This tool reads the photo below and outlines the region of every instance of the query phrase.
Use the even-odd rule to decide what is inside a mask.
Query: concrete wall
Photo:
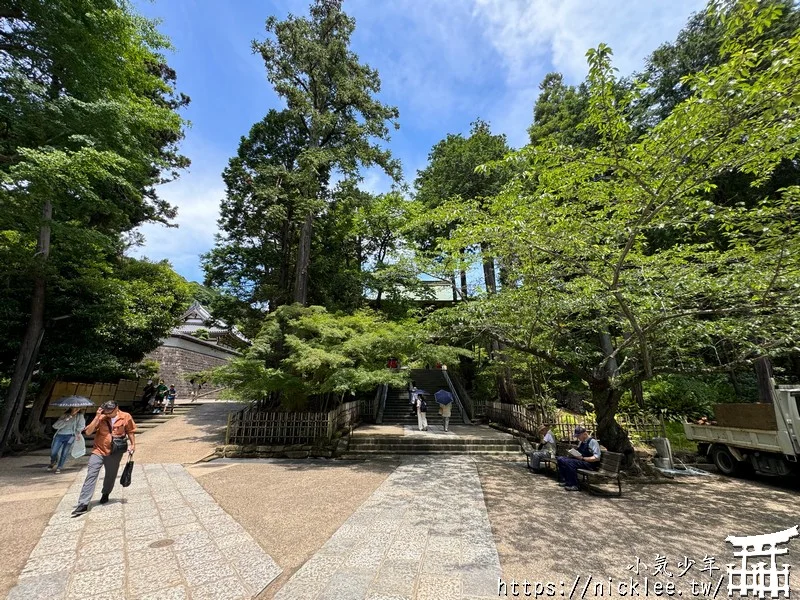
[[[191,385],[184,375],[220,366],[227,363],[231,359],[238,355],[238,353],[197,340],[180,336],[172,336],[165,340],[159,348],[148,354],[146,358],[158,361],[160,365],[159,377],[164,379],[166,385],[175,384],[179,399],[188,400],[191,389]],[[214,388],[207,382],[199,392],[207,397],[215,397],[215,393],[209,394]]]

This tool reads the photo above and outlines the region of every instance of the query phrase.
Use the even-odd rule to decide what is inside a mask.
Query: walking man
[[[120,411],[116,402],[108,401],[99,408],[95,417],[84,431],[88,435],[95,434],[93,450],[88,463],[88,472],[80,494],[78,504],[72,514],[73,517],[85,514],[94,493],[100,469],[105,467],[105,473],[100,504],[107,503],[114,486],[120,463],[126,451],[132,455],[135,450],[135,424],[130,414]]]
[[[567,491],[579,491],[577,470],[580,468],[590,469],[595,470],[601,458],[601,449],[598,441],[588,434],[587,430],[580,426],[576,426],[574,433],[575,437],[581,442],[576,451],[571,451],[574,457],[557,457],[557,463],[558,471],[562,481],[559,485],[564,486]]]

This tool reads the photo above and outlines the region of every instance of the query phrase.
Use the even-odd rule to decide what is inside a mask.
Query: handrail
[[[457,392],[456,391],[451,379],[448,374],[447,370],[442,370],[441,372],[443,375],[454,398],[454,401],[458,404],[462,418],[463,423],[468,425],[472,423],[464,408],[462,403]]]
[[[447,373],[447,377],[450,378],[454,386],[459,392],[459,397],[461,400],[464,407],[468,409],[468,414],[471,419],[477,418],[475,411],[475,408],[470,397],[466,391],[457,373],[451,378],[448,371],[444,371]]]
[[[378,407],[378,411],[376,417],[376,423],[382,424],[383,415],[385,407],[387,397],[388,393],[388,384],[381,384],[380,389],[380,399]]]
[[[382,384],[377,386],[375,396],[371,403],[369,412],[372,418],[373,422],[377,422],[378,415],[380,404],[380,397],[382,389]]]

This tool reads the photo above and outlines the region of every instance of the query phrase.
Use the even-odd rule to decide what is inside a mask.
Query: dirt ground
[[[613,578],[614,585],[637,574],[627,568],[640,559],[640,584],[649,570],[650,580],[672,581],[686,596],[690,595],[692,577],[701,583],[711,581],[707,573],[700,573],[705,556],[714,557],[723,574],[726,564],[739,561],[733,555],[734,547],[724,541],[726,537],[772,533],[800,524],[800,512],[797,507],[797,483],[731,479],[714,475],[685,478],[669,484],[623,484],[623,496],[619,498],[595,497],[583,492],[568,492],[557,486],[554,477],[529,474],[524,464],[477,459],[489,516],[504,574],[504,580],[554,582],[557,594],[563,589],[559,583],[565,581],[567,597],[577,577],[581,576],[578,593],[592,575],[586,597],[596,597],[594,584]],[[657,555],[667,558],[667,568],[674,577],[653,576]],[[800,564],[800,538],[790,544],[789,564]],[[683,577],[677,577],[689,563],[686,558],[696,562]],[[719,582],[720,572],[715,571],[714,583]],[[728,595],[725,587],[720,597]]]
[[[30,554],[38,542],[57,505],[87,460],[71,461],[59,475],[44,470],[49,462],[47,454],[3,458],[0,462],[0,598],[5,598],[13,587]]]
[[[397,461],[285,461],[252,460],[248,461],[216,461],[190,467],[189,471],[214,498],[226,512],[244,527],[284,571],[260,596],[259,600],[271,599],[296,570],[310,558],[375,490],[396,466]]]

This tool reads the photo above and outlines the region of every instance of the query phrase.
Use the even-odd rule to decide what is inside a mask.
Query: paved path
[[[238,403],[217,402],[199,405],[190,411],[143,433],[137,440],[136,461],[142,463],[194,463],[214,453],[216,447],[224,442],[225,431],[228,412],[240,409],[242,405]]]
[[[473,425],[451,424],[448,432],[443,431],[442,425],[431,425],[427,431],[420,431],[416,425],[400,424],[362,424],[352,431],[355,438],[381,436],[401,436],[417,438],[444,438],[509,440],[514,438],[514,436],[485,425]]]
[[[16,588],[11,591],[8,600],[67,600],[89,598],[100,600],[176,600],[190,597],[194,600],[236,600],[254,597],[280,573],[280,568],[180,465],[136,465],[132,485],[126,489],[116,486],[108,505],[93,504],[89,513],[79,518],[70,518],[84,478],[82,471],[61,501],[25,567]]]
[[[498,579],[501,571],[475,463],[470,457],[417,457],[398,467],[357,511],[348,519],[312,558],[304,564],[274,598],[281,600],[460,600],[496,597]]]

